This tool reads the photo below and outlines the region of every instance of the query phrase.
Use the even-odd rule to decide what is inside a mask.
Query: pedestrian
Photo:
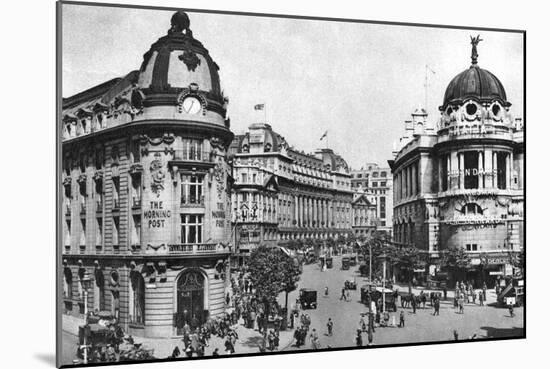
[[[340,301],[341,300],[346,300],[346,290],[344,286],[341,291]]]
[[[212,354],[212,356],[219,356],[219,352],[218,348],[215,348]]]
[[[176,346],[173,351],[170,358],[175,358],[179,357],[181,353],[179,348],[180,347]]]
[[[487,290],[487,286],[485,282],[483,284],[482,290],[483,288],[483,300],[486,301],[487,301],[487,294],[486,296]]]
[[[515,315],[513,305],[511,302],[509,305],[508,303],[508,309],[510,314],[510,318],[511,316],[512,318],[516,316]]]
[[[476,302],[477,293],[473,290],[472,291],[472,303],[475,304]]]
[[[433,316],[438,315],[439,317],[440,302],[438,297],[437,296],[434,302],[434,311],[433,315],[435,315]]]
[[[457,341],[459,340],[459,336],[457,331],[456,328],[453,332],[454,340]]]
[[[362,315],[359,323],[359,328],[362,332],[366,332],[367,329],[366,324]]]
[[[324,292],[324,296],[327,297],[329,296],[329,291],[328,286],[326,286]]]
[[[480,291],[479,294],[479,300],[480,306],[484,306],[484,298],[483,291]]]
[[[361,346],[363,345],[362,339],[362,335],[361,330],[358,329],[356,334],[355,341],[356,346],[360,347]]]
[[[403,310],[401,310],[399,318],[399,328],[404,327],[405,327],[405,315]]]
[[[351,301],[350,291],[347,289],[346,290],[346,301]]]
[[[416,308],[417,304],[416,297],[413,295],[411,295],[412,299],[411,303],[413,311],[413,314],[416,314]]]
[[[458,302],[459,308],[459,312],[460,314],[464,314],[464,295],[461,294],[459,299]]]
[[[313,348],[315,350],[319,348],[319,338],[315,328],[313,328],[311,333],[310,336],[312,346],[312,350]]]
[[[332,333],[333,327],[333,323],[331,319],[332,318],[329,318],[327,324],[327,326],[328,336],[332,336],[334,334]]]
[[[443,299],[446,300],[447,300],[447,288],[445,287],[443,287]]]

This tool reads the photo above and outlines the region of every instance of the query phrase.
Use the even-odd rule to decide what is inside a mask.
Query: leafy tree
[[[443,267],[452,272],[455,277],[459,275],[462,280],[466,279],[466,268],[471,264],[470,258],[463,247],[459,248],[453,248],[446,250],[444,254],[441,262]]]
[[[252,252],[249,262],[250,280],[256,288],[257,297],[263,302],[269,304],[275,303],[278,295],[284,291],[286,294],[285,308],[287,308],[288,300],[288,293],[296,289],[300,274],[300,269],[298,263],[292,258],[287,255],[278,248],[273,248],[263,245]]]

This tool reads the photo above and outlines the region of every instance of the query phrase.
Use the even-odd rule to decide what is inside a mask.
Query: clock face
[[[183,100],[182,107],[184,112],[188,114],[197,114],[202,111],[202,105],[199,99],[195,97],[188,97]]]

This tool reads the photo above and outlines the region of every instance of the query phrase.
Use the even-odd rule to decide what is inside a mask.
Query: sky
[[[244,133],[250,124],[264,121],[264,114],[274,130],[284,136],[289,144],[307,152],[328,146],[338,153],[356,170],[371,161],[385,166],[392,155],[393,144],[404,132],[404,122],[418,106],[427,106],[429,124],[435,125],[446,87],[453,77],[470,66],[470,35],[480,34],[483,40],[478,46],[479,66],[494,73],[504,85],[513,117],[523,117],[523,34],[517,33],[363,23],[354,23],[188,12],[194,37],[201,41],[219,66],[222,89],[229,98],[228,112],[232,131],[237,134]],[[62,96],[67,97],[113,78],[120,77],[140,67],[144,54],[153,42],[167,33],[173,11],[99,7],[64,4],[62,20]],[[265,103],[266,112],[254,111],[254,105]],[[328,130],[328,142],[318,140]],[[428,74],[427,105],[425,95],[425,81]]]

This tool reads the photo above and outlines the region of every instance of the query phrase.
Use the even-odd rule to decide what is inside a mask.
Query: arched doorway
[[[192,329],[204,322],[206,317],[206,312],[204,309],[204,291],[205,279],[202,273],[197,270],[188,270],[181,274],[177,281],[177,289],[176,302],[177,306],[176,319],[177,334],[179,335],[183,333],[182,329],[186,322]]]

